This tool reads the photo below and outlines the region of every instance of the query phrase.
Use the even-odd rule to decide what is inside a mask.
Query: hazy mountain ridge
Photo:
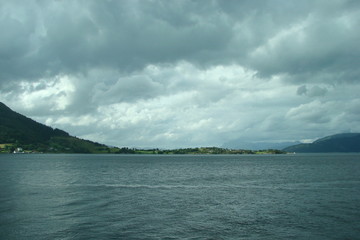
[[[360,152],[360,133],[340,133],[342,134],[337,134],[325,137],[317,140],[312,143],[299,144],[284,148],[283,150],[289,152],[309,153],[334,152]]]

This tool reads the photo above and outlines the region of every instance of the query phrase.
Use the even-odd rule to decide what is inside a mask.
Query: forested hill
[[[282,150],[289,152],[310,153],[343,152],[360,152],[360,133],[341,133],[343,134],[338,134],[325,137],[317,140],[312,143],[306,144],[300,144],[288,147]]]
[[[37,143],[47,141],[52,137],[58,136],[67,137],[70,135],[64,131],[46,126],[13,111],[4,104],[0,102],[0,143],[5,143],[12,142],[10,143],[18,142],[24,144]]]
[[[37,122],[12,110],[4,104],[0,102],[0,150],[3,152],[9,152],[20,148],[29,152],[57,152],[80,153],[100,153],[113,151],[114,149],[101,144],[81,139],[71,136],[66,132],[62,130],[52,128]]]

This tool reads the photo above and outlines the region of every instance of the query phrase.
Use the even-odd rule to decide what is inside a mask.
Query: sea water
[[[173,239],[360,239],[360,154],[306,154],[284,155],[95,155],[1,154],[0,159],[0,239]]]

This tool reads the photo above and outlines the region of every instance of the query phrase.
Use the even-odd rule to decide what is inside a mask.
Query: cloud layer
[[[0,99],[14,109],[46,124],[66,130],[75,135],[117,146],[157,147],[216,146],[234,139],[246,141],[281,141],[310,139],[340,132],[360,132],[360,123],[360,71],[358,67],[360,56],[359,42],[360,4],[356,1],[303,1],[299,2],[275,0],[265,1],[134,1],[3,1],[0,5],[0,28],[4,34],[0,34]]]

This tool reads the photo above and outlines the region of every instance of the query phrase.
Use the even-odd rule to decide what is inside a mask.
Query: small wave
[[[157,189],[167,189],[186,188],[192,189],[197,188],[212,188],[215,186],[207,185],[175,185],[161,184],[157,185],[139,184],[96,184],[94,185],[85,185],[83,186],[96,187],[101,187],[120,188],[132,188],[136,189],[140,188]]]
[[[70,188],[74,187],[85,188],[117,188],[140,189],[240,189],[264,189],[287,190],[297,190],[304,189],[302,190],[323,189],[348,189],[358,185],[360,181],[347,181],[343,182],[339,181],[335,181],[333,182],[321,182],[303,183],[271,184],[263,184],[265,183],[258,184],[254,183],[250,184],[249,183],[239,184],[199,184],[195,185],[181,184],[126,184],[108,183],[110,184],[103,183],[99,184],[95,183],[93,184],[71,183],[63,184],[59,183],[49,184],[27,184],[36,187],[63,188]]]
[[[138,188],[159,189],[166,189],[187,188],[192,188],[190,189],[197,188],[218,188],[223,187],[225,186],[203,185],[176,185],[160,184],[156,185],[142,184],[85,184],[77,183],[75,184],[26,184],[36,187],[78,187],[109,188]]]

